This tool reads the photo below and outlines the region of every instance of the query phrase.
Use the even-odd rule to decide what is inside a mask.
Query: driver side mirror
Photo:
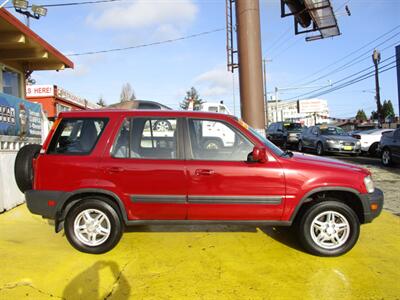
[[[252,155],[252,160],[253,162],[257,162],[264,163],[268,161],[267,155],[266,153],[266,149],[261,147],[256,146],[253,148]]]

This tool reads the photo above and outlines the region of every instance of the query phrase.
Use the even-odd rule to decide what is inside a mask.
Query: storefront
[[[73,63],[61,53],[31,30],[5,9],[1,7],[0,12],[0,212],[9,209],[22,202],[24,198],[16,186],[13,174],[13,168],[16,155],[19,149],[27,143],[41,143],[47,126],[47,119],[43,113],[41,104],[26,101],[25,86],[26,79],[35,71],[48,70],[62,70],[66,68],[73,68]]]
[[[29,101],[41,104],[44,112],[49,119],[53,121],[60,112],[65,111],[88,109],[92,109],[101,108],[98,105],[90,102],[87,99],[81,98],[60,87],[53,85],[26,85],[26,97]]]

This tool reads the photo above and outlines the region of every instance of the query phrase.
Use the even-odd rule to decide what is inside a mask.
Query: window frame
[[[115,159],[138,160],[162,160],[164,161],[185,160],[185,147],[183,144],[183,117],[172,117],[164,116],[160,117],[152,115],[150,116],[128,116],[121,118],[118,124],[116,133],[113,140],[108,154],[111,158]],[[125,120],[129,121],[129,150],[132,146],[132,139],[133,119],[144,119],[145,121],[152,120],[167,120],[176,119],[176,153],[177,151],[176,158],[166,158],[144,157],[118,157],[114,156],[113,152],[120,134],[123,124]],[[140,139],[142,139],[143,135],[140,135]]]
[[[59,155],[74,156],[87,156],[91,155],[94,150],[96,149],[97,145],[107,126],[109,122],[109,118],[105,117],[69,117],[65,118],[62,118],[59,125],[58,125],[56,130],[52,136],[47,151],[46,150],[46,155],[54,155],[61,156]],[[96,121],[97,120],[104,121],[104,126],[99,133],[95,142],[90,150],[91,151],[83,152],[76,152],[62,153],[52,152],[51,149],[53,148],[55,141],[55,137],[58,136],[57,139],[57,143],[61,135],[61,130],[63,122],[67,121],[71,121],[69,120],[77,120],[75,121],[84,120],[82,121],[88,120],[92,120]]]
[[[192,141],[190,135],[190,131],[189,124],[190,120],[198,120],[215,122],[219,122],[224,124],[234,132],[240,135],[244,139],[248,141],[254,148],[257,144],[249,138],[238,128],[228,122],[224,120],[198,117],[185,117],[185,124],[184,129],[185,137],[184,141],[185,147],[185,154],[186,160],[191,161],[198,161],[217,162],[240,163],[246,163],[248,160],[216,160],[202,159],[198,159],[194,158],[192,146]]]

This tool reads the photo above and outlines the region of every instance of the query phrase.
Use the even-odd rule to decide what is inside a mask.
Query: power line
[[[46,7],[56,7],[75,6],[82,5],[97,4],[104,3],[117,2],[128,1],[126,0],[95,0],[91,1],[73,2],[60,3],[56,4],[43,4],[39,6]],[[14,8],[13,6],[9,6],[5,8]],[[31,5],[28,6],[31,7]]]
[[[173,39],[169,39],[155,42],[126,47],[119,48],[105,49],[106,50],[91,51],[78,53],[74,53],[66,56],[78,56],[91,55],[96,54],[113,52],[129,50],[134,49],[141,48],[158,45],[175,42],[183,40],[190,39],[210,34],[218,32],[223,31],[226,29],[224,28],[218,28],[220,29],[209,30],[211,31],[206,31],[190,35],[177,38]]]
[[[311,78],[316,75],[339,63],[348,58],[352,56],[366,47],[374,43],[379,40],[388,35],[397,29],[400,28],[400,25],[398,25],[393,28],[385,33],[379,36],[373,40],[367,43],[348,54],[329,64],[319,69],[313,73],[303,78],[292,83],[292,85],[298,83],[304,82],[306,79]]]
[[[355,84],[359,82],[367,79],[373,77],[375,72],[373,71],[372,71],[370,72],[362,75],[358,77],[348,81],[336,87],[310,95],[309,98],[313,98],[331,93],[337,90],[339,90],[351,85]],[[394,68],[396,68],[396,65],[392,66],[389,66],[396,62],[396,60],[390,63],[389,63],[384,66],[382,66],[379,72],[379,73],[383,73],[388,71]]]

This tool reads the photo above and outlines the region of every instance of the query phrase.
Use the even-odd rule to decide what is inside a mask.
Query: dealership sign
[[[0,94],[0,135],[13,136],[18,136],[22,138],[29,137],[41,137],[42,125],[42,120],[41,105],[29,102],[13,96],[1,93]]]
[[[318,99],[309,99],[307,100],[299,100],[298,103],[298,109],[299,113],[313,113],[317,112],[328,111],[328,105],[326,100]]]
[[[54,86],[52,85],[28,85],[26,88],[26,96],[30,98],[31,97],[53,97],[54,95]]]

